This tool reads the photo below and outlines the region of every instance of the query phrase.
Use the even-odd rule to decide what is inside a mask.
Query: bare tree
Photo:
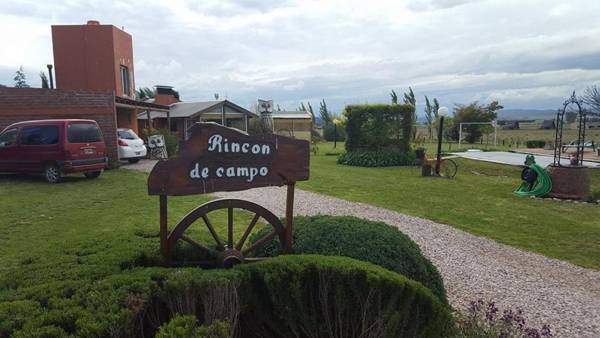
[[[600,114],[600,88],[596,85],[592,85],[594,86],[587,87],[584,94],[583,98],[583,102],[590,106],[592,108],[592,112],[595,114]]]

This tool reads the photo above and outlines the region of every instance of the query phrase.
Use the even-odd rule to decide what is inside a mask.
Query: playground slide
[[[542,167],[534,163],[528,167],[532,170],[538,175],[532,185],[528,182],[524,180],[518,188],[513,192],[516,196],[523,197],[535,196],[536,197],[542,197],[546,195],[551,191],[552,187],[552,183],[550,178],[548,174],[543,167]]]

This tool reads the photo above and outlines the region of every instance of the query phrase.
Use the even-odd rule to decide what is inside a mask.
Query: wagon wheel
[[[198,207],[185,216],[174,228],[168,236],[168,246],[172,252],[179,240],[184,241],[197,248],[211,255],[217,257],[217,261],[207,262],[197,262],[198,265],[206,267],[224,267],[228,268],[241,263],[256,261],[264,258],[252,257],[251,254],[260,247],[271,241],[278,235],[281,246],[284,242],[284,227],[278,217],[268,210],[261,206],[249,201],[237,199],[221,199],[208,202]],[[185,231],[200,217],[209,231],[216,245],[208,245],[194,239],[185,234]],[[254,214],[252,220],[237,243],[234,243],[234,222],[233,209],[240,209],[248,211]],[[217,233],[208,216],[208,213],[220,209],[227,209],[227,238],[224,243]],[[245,242],[260,218],[262,218],[274,228],[269,234],[253,243],[251,246],[244,248]]]

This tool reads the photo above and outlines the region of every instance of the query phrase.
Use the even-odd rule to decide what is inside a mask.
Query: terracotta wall
[[[116,95],[133,98],[135,86],[132,39],[131,35],[111,25],[102,25],[92,22],[91,24],[81,25],[52,25],[52,35],[56,89],[70,89],[114,91]],[[131,95],[123,95],[120,72],[120,65],[128,66],[130,76]]]

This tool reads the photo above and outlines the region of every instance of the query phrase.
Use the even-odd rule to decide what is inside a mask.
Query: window
[[[12,145],[15,144],[17,137],[17,129],[10,129],[0,135],[0,147],[7,147]]]
[[[22,128],[20,135],[21,143],[23,145],[50,145],[58,143],[59,134],[57,126],[33,126]]]
[[[70,143],[86,143],[101,142],[102,138],[101,133],[99,129],[95,124],[85,123],[73,123],[68,125],[67,138]]]
[[[121,65],[120,68],[121,78],[121,82],[123,94],[127,96],[131,96],[130,91],[130,80],[128,67]]]
[[[137,135],[131,130],[120,130],[116,133],[118,133],[118,138],[123,139],[130,140],[134,140],[138,139]]]

